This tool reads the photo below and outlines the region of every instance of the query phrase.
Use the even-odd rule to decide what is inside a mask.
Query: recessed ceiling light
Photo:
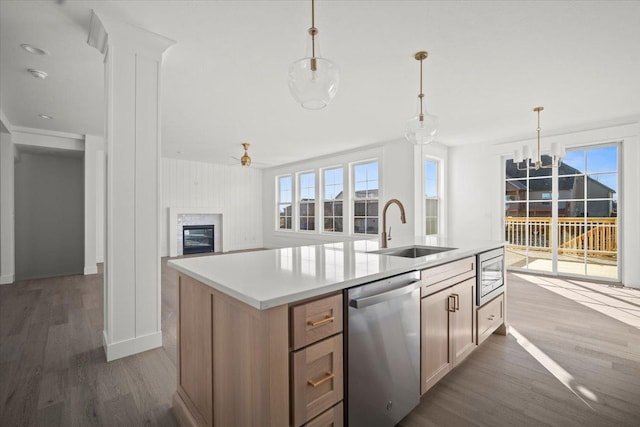
[[[28,69],[28,70],[34,77],[42,79],[44,79],[49,75],[45,71],[33,69]]]
[[[51,116],[43,114],[39,114],[38,116],[44,119],[52,120],[54,118]]]
[[[21,44],[20,46],[26,51],[32,54],[39,55],[49,55],[49,52],[29,44]]]

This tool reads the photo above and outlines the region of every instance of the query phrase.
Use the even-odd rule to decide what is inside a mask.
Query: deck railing
[[[586,250],[588,256],[615,256],[617,252],[617,218],[603,217],[559,217],[558,222],[558,251],[562,254],[582,254]],[[505,222],[505,237],[512,247],[526,247],[528,238],[528,247],[543,251],[550,250],[553,234],[550,217],[506,217]]]

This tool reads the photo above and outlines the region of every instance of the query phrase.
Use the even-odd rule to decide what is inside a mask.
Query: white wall
[[[15,278],[15,269],[14,228],[14,147],[11,134],[3,132],[0,135],[0,284],[10,284],[14,282]]]
[[[16,280],[20,280],[78,274],[83,274],[84,257],[84,203],[83,160],[80,154],[72,151],[51,153],[22,152],[15,166],[15,272]]]
[[[504,239],[503,211],[504,207],[503,190],[503,169],[502,156],[512,156],[514,149],[526,144],[535,152],[535,140],[529,140],[490,146],[469,145],[451,148],[449,173],[447,174],[449,185],[449,234],[453,237],[465,237],[472,236],[479,239]],[[620,199],[622,257],[620,261],[622,269],[622,283],[627,286],[640,287],[640,263],[636,262],[640,249],[640,198],[638,190],[640,186],[640,173],[637,167],[640,161],[640,123],[542,137],[542,151],[548,150],[551,143],[558,142],[567,147],[609,142],[622,141],[622,167],[623,186]]]
[[[98,220],[104,222],[104,211],[98,216],[98,208],[104,209],[104,179],[98,179],[100,173],[104,173],[104,165],[99,165],[100,162],[104,162],[104,143],[101,137],[86,134],[84,146],[84,218],[85,225],[84,236],[84,274],[97,274],[98,250],[101,252],[100,256],[102,259],[104,251],[103,247],[99,247],[99,239],[104,246],[104,236],[97,237],[99,232],[104,233],[104,224],[99,224]]]
[[[105,229],[106,189],[106,158],[104,149],[96,151],[96,182],[96,237],[95,241],[96,245],[96,263],[104,263],[105,241]]]
[[[402,225],[398,207],[394,205],[390,206],[387,213],[387,230],[391,225],[393,238],[411,238],[415,235],[421,233],[422,215],[422,156],[428,154],[441,158],[446,162],[446,148],[442,146],[430,145],[419,148],[402,139],[360,149],[352,150],[264,170],[263,194],[264,198],[264,243],[266,247],[283,247],[343,240],[376,237],[360,235],[353,236],[350,232],[351,227],[346,219],[351,207],[345,205],[345,233],[300,232],[282,231],[276,229],[276,177],[285,174],[294,174],[301,172],[342,165],[347,166],[351,163],[367,160],[376,159],[380,162],[380,178],[379,213],[381,217],[384,204],[388,199],[397,198],[402,202],[405,208],[407,223]],[[382,232],[382,218],[380,218],[380,230]]]
[[[222,226],[224,235],[222,250],[226,252],[236,250],[262,247],[262,171],[259,169],[164,158],[162,162],[162,198],[161,221],[161,256],[169,256],[168,238],[169,228],[169,208],[196,208],[215,207],[223,210]]]

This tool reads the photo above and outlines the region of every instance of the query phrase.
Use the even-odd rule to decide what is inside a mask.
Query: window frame
[[[444,196],[443,169],[443,160],[434,156],[423,156],[421,165],[422,171],[422,190],[421,194],[422,210],[422,222],[421,227],[422,235],[427,236],[438,236],[442,234],[443,226],[443,200]],[[433,218],[433,216],[427,214],[426,204],[427,200],[437,200],[437,206],[436,222],[437,232],[434,234],[427,234],[427,226],[426,224],[427,218]],[[436,167],[436,197],[431,197],[427,196],[427,184],[427,162],[435,163]]]
[[[349,231],[351,235],[358,236],[375,236],[380,234],[381,220],[380,222],[381,213],[380,200],[382,200],[381,181],[382,183],[381,162],[379,158],[372,158],[368,159],[349,163],[349,175],[350,179],[349,186],[350,201],[349,199],[350,211]],[[378,193],[376,198],[360,198],[356,197],[356,191],[355,187],[356,183],[355,176],[355,167],[363,165],[370,164],[376,162],[378,171],[377,177],[378,187],[377,189]],[[374,199],[377,203],[376,217],[367,215],[368,204],[365,204],[365,216],[358,216],[358,218],[364,218],[366,223],[368,218],[377,218],[377,229],[376,233],[359,233],[355,231],[356,213],[355,202],[360,200],[369,201]]]
[[[565,277],[583,280],[595,280],[603,282],[621,283],[624,260],[624,183],[623,157],[625,140],[613,138],[606,141],[588,142],[575,142],[566,146],[567,154],[571,151],[584,151],[585,155],[590,150],[608,147],[616,147],[617,151],[616,170],[601,171],[589,173],[586,166],[580,173],[561,174],[559,169],[553,167],[551,176],[553,189],[551,198],[552,208],[551,225],[553,234],[551,239],[552,265],[550,271],[529,268],[529,258],[528,251],[531,246],[529,240],[529,230],[525,232],[524,244],[527,248],[527,258],[526,265],[522,267],[511,265],[505,265],[508,270],[518,272],[526,272],[557,277]],[[588,270],[586,250],[583,256],[585,264],[585,274],[579,274],[567,271],[562,271],[558,268],[559,252],[558,226],[559,222],[559,203],[582,202],[585,208],[581,216],[587,218],[587,202],[592,201],[614,200],[611,198],[588,198],[588,181],[587,177],[600,174],[604,175],[613,173],[617,173],[617,189],[616,193],[617,241],[618,242],[616,259],[617,265],[617,278],[603,276],[589,275]],[[525,177],[507,178],[506,173],[506,163],[513,158],[504,154],[501,158],[502,172],[502,198],[506,195],[507,183],[520,180],[527,181],[527,197],[523,200],[502,200],[502,232],[505,233],[508,218],[506,205],[520,203],[524,205],[526,222],[528,227],[530,215],[530,203],[549,202],[549,200],[537,199],[531,199],[529,195],[529,183],[532,178],[530,175],[531,171],[527,171]],[[583,197],[562,197],[559,185],[560,180],[569,177],[584,177],[581,187],[583,188]],[[542,155],[551,155],[548,149],[542,149]],[[539,176],[532,179],[541,179]],[[507,240],[506,236],[502,237]]]
[[[294,196],[295,188],[295,181],[293,178],[293,174],[285,174],[281,175],[276,175],[276,218],[275,225],[276,231],[289,232],[293,232],[294,228],[295,208]],[[288,202],[291,206],[291,228],[284,228],[280,227],[280,206],[288,203],[286,202],[283,203],[281,200],[281,179],[288,178],[291,180],[291,198],[290,202]],[[286,216],[283,218],[287,218]]]
[[[320,217],[320,223],[323,227],[319,230],[321,234],[337,235],[347,233],[346,229],[347,223],[345,216],[345,203],[348,199],[347,191],[345,191],[345,185],[349,180],[344,178],[349,174],[345,174],[345,168],[342,164],[337,166],[332,166],[321,168],[319,169],[320,175],[319,180],[321,191],[320,205],[319,208],[321,214]],[[341,170],[342,199],[338,200],[342,203],[342,215],[339,217],[335,215],[335,209],[333,210],[334,214],[329,217],[333,219],[334,229],[335,227],[335,218],[342,218],[342,231],[329,230],[325,230],[324,221],[325,223],[325,202],[335,202],[339,199],[326,199],[326,190],[325,173],[328,171],[333,171],[335,170]]]
[[[295,203],[298,211],[293,215],[295,223],[295,227],[293,228],[296,232],[307,233],[316,233],[319,231],[318,226],[318,176],[317,172],[314,168],[313,170],[308,170],[296,172],[296,182]],[[301,193],[302,189],[301,180],[303,175],[313,175],[314,183],[313,187],[314,195],[313,202],[304,202],[307,204],[313,203],[314,207],[313,206],[314,229],[302,229],[300,226],[301,219],[305,217],[310,219],[310,215],[302,216],[302,197]]]

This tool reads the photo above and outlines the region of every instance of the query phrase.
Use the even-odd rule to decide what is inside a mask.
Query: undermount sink
[[[410,258],[417,258],[432,255],[438,253],[453,250],[457,248],[442,247],[422,246],[407,246],[409,247],[392,248],[373,251],[373,253]]]

